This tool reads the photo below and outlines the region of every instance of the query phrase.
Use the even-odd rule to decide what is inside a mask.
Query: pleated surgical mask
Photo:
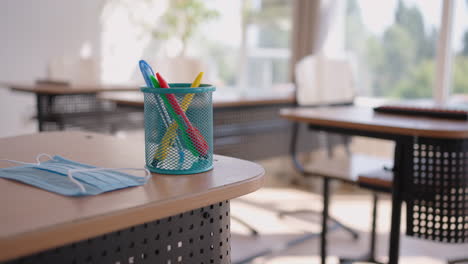
[[[94,195],[115,190],[143,185],[150,179],[151,175],[149,171],[145,168],[100,168],[66,159],[57,155],[53,157],[47,154],[41,154],[36,157],[37,163],[28,163],[19,161],[4,159],[0,159],[0,161],[6,161],[23,165],[21,166],[5,168],[0,168],[0,178],[4,178],[18,181],[46,190],[67,196],[81,196]],[[119,172],[122,171],[144,171],[145,176],[141,177]],[[47,157],[50,159],[41,163],[41,157]]]

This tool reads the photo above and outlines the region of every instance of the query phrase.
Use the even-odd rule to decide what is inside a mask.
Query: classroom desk
[[[259,189],[263,183],[264,168],[254,163],[224,156],[215,155],[214,169],[208,172],[190,175],[154,175],[147,185],[105,193],[100,195],[77,198],[62,196],[10,180],[0,178],[0,263],[68,263],[72,264],[91,263],[208,263],[230,263],[230,227],[229,200]],[[74,132],[48,132],[0,139],[0,157],[34,163],[35,156],[40,153],[57,154],[78,161],[102,167],[144,167],[144,143],[94,133]],[[0,167],[12,166],[10,162],[0,162]]]
[[[42,94],[58,95],[85,94],[93,94],[101,92],[107,92],[114,91],[112,92],[121,91],[134,91],[139,88],[136,86],[130,86],[108,85],[74,85],[52,84],[47,84],[43,83],[39,84],[17,84],[1,83],[4,85],[15,91],[27,92],[31,93]]]
[[[223,98],[219,98],[214,96],[213,104],[214,108],[240,107],[255,106],[265,105],[286,104],[294,104],[295,100],[293,96],[286,94],[274,96],[249,96],[243,97]],[[120,93],[110,92],[108,93],[104,93],[99,96],[99,98],[106,101],[110,101],[118,104],[123,105],[138,107],[142,108],[144,106],[143,93],[139,92],[126,92]]]
[[[36,115],[39,131],[50,131],[76,129],[107,133],[114,133],[120,130],[143,129],[143,95],[137,87],[127,86],[68,86],[56,84],[47,84],[27,85],[3,83],[4,86],[8,87],[14,91],[32,93],[36,95]],[[214,141],[216,153],[251,160],[271,158],[287,154],[291,127],[288,122],[279,118],[277,113],[281,108],[294,106],[295,99],[289,94],[281,94],[265,97],[239,97],[226,99],[218,98],[214,95]],[[305,141],[301,146],[300,151],[308,151],[316,145],[318,140],[312,141]],[[274,140],[278,144],[269,144]]]
[[[113,113],[114,109],[107,108],[101,104],[96,98],[98,93],[111,91],[115,92],[134,91],[139,88],[136,86],[98,85],[75,85],[53,84],[44,83],[34,84],[25,84],[3,83],[1,84],[8,87],[13,91],[31,93],[35,95],[36,99],[36,116],[38,124],[38,131],[45,131],[45,123],[49,121],[57,123],[60,130],[64,130],[65,121],[73,119],[83,119],[91,115],[101,117],[105,114],[120,114],[118,113]]]
[[[392,208],[389,259],[390,264],[398,263],[401,213],[401,205],[404,200],[405,190],[405,175],[411,174],[411,167],[413,147],[419,140],[434,142],[439,145],[457,144],[458,140],[468,139],[468,122],[451,120],[387,114],[374,113],[372,109],[352,106],[342,107],[304,108],[282,109],[280,113],[281,117],[294,122],[308,125],[311,129],[345,134],[355,136],[363,136],[391,140],[395,142],[395,146],[392,197]],[[322,263],[324,263],[326,255],[326,240],[322,238]],[[322,234],[326,234],[326,221],[322,226]],[[324,209],[324,218],[328,217],[328,210]],[[328,182],[328,179],[324,178],[324,182]]]

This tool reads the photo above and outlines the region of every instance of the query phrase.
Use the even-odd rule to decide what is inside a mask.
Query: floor
[[[320,215],[314,214],[304,214],[280,218],[277,212],[299,209],[321,210],[320,181],[316,179],[309,180],[301,178],[294,170],[289,159],[286,157],[269,160],[259,161],[266,169],[267,182],[265,187],[258,191],[234,200],[231,204],[231,214],[247,222],[260,231],[259,237],[252,236],[247,229],[236,221],[232,221],[232,263],[273,264],[286,263],[290,264],[319,263],[319,244],[320,238],[316,235],[320,230]],[[330,209],[331,214],[359,232],[360,238],[356,241],[347,233],[340,229],[335,228],[329,235],[329,253],[328,264],[338,263],[338,256],[357,257],[364,254],[369,247],[369,233],[371,221],[371,193],[355,187],[336,183],[332,185],[332,195]],[[450,245],[426,241],[405,236],[405,217],[403,208],[402,229],[400,251],[400,263],[428,264],[445,263],[449,259],[468,257],[468,245]],[[377,255],[379,260],[387,262],[391,209],[390,196],[386,194],[381,194],[378,210],[378,230]],[[391,157],[393,146],[390,142],[355,138],[351,146],[352,151],[384,157]],[[253,258],[257,253],[265,256]],[[343,151],[338,148],[338,154]],[[290,182],[295,182],[294,187]],[[289,244],[294,246],[285,247]]]
[[[295,217],[278,217],[277,211],[299,209],[321,209],[321,200],[319,195],[291,188],[264,188],[259,191],[234,200],[231,204],[231,214],[244,220],[259,230],[260,235],[256,237],[251,236],[246,228],[235,221],[231,223],[233,236],[232,255],[233,263],[261,263],[272,264],[281,263],[298,264],[319,262],[319,237],[313,237],[287,249],[283,248],[288,242],[293,243],[308,233],[317,233],[320,229],[320,217],[312,214],[306,214]],[[330,210],[334,216],[360,232],[360,238],[354,241],[349,234],[337,228],[329,234],[329,258],[328,263],[338,263],[337,256],[345,256],[356,257],[365,253],[368,246],[368,231],[370,227],[371,197],[368,193],[360,191],[352,194],[343,194],[338,191],[333,197]],[[464,257],[468,256],[468,245],[446,245],[408,237],[402,235],[400,250],[401,254],[400,263],[415,263],[427,264],[444,263],[448,259]],[[390,211],[389,196],[383,195],[379,204],[377,256],[382,261],[387,261]],[[267,256],[248,261],[243,261],[259,252],[268,252]]]

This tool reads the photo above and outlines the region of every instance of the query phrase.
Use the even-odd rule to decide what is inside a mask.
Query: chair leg
[[[322,222],[322,226],[321,239],[320,248],[321,264],[326,264],[327,252],[327,235],[328,227],[327,225],[329,217],[329,208],[328,210],[329,204],[329,179],[324,177],[323,182],[323,207]]]
[[[324,133],[323,135],[325,147],[327,152],[327,154],[330,159],[332,159],[334,155],[334,151],[332,141],[331,143],[330,136],[332,136],[328,133]]]
[[[456,259],[447,261],[448,264],[453,264],[464,263],[468,263],[468,258],[465,258],[461,259]]]
[[[359,233],[343,223],[337,219],[329,215],[327,219],[331,221],[337,226],[343,229],[351,235],[354,240],[355,238],[355,240],[359,238]],[[301,214],[311,214],[322,215],[323,212],[311,210],[297,210],[293,211],[283,211],[279,212],[279,217],[284,217],[289,215],[289,216]]]
[[[253,227],[249,224],[243,220],[233,215],[231,215],[231,220],[237,221],[239,223],[243,226],[247,228],[252,236],[258,236],[258,231]]]
[[[378,199],[378,194],[374,192],[373,195],[372,221],[370,237],[370,243],[369,252],[363,256],[358,258],[353,259],[351,258],[340,258],[339,262],[342,264],[346,263],[363,262],[381,264],[382,262],[377,261],[375,257],[376,243],[376,223],[377,219]]]
[[[351,155],[351,150],[350,146],[351,142],[351,137],[346,135],[342,135],[343,144],[345,149],[346,154],[349,156]]]
[[[300,173],[305,174],[305,169],[299,161],[297,156],[298,150],[297,152],[298,136],[299,132],[300,124],[295,122],[292,127],[292,135],[290,145],[290,152],[293,163],[295,167]],[[334,218],[328,217],[330,219],[345,230],[351,234],[354,239],[358,239],[359,235],[358,233],[349,227],[348,227]],[[333,149],[329,143],[328,145],[328,135],[325,135],[325,140],[328,147],[327,151],[329,156],[333,156]],[[280,216],[288,214],[295,214],[294,210],[293,212],[284,212],[280,213]],[[313,213],[322,214],[322,212],[308,211]],[[299,212],[304,212],[302,211],[296,211]]]
[[[377,243],[376,239],[377,229],[376,231],[377,220],[378,200],[378,194],[374,192],[373,195],[372,221],[370,243],[369,261],[376,263],[375,259],[376,243]]]

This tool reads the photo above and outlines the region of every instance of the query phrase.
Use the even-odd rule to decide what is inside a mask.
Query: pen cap
[[[150,171],[165,174],[192,174],[207,171],[213,168],[213,112],[212,93],[217,88],[208,84],[202,84],[198,87],[192,88],[190,83],[171,83],[169,88],[152,88],[144,87],[140,89],[144,94],[145,151],[146,166]]]

